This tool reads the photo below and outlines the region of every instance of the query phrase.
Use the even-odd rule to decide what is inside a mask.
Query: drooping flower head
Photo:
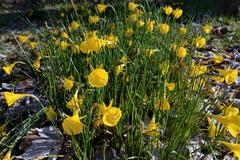
[[[79,134],[83,132],[83,130],[84,124],[79,120],[83,117],[79,117],[78,112],[79,111],[74,111],[73,114],[73,116],[65,118],[63,122],[62,123],[63,130],[69,135],[75,135]]]
[[[120,119],[122,116],[122,112],[119,108],[115,107],[112,106],[113,102],[113,100],[111,100],[110,105],[109,103],[108,107],[104,104],[106,103],[100,104],[98,105],[100,110],[100,114],[98,115],[102,116],[102,119],[101,120],[104,125],[111,127],[116,126],[120,120]]]
[[[132,11],[136,10],[139,6],[140,5],[133,2],[129,2],[128,4],[128,8],[131,12]]]
[[[30,94],[15,94],[12,92],[4,92],[4,96],[7,104],[9,107],[16,102],[16,101],[25,97],[34,96]]]
[[[109,6],[107,5],[101,4],[97,4],[97,9],[99,13],[101,13],[105,12],[107,7]]]
[[[236,144],[230,143],[223,141],[220,142],[225,145],[230,151],[230,154],[232,152],[239,160],[240,158],[240,144]]]

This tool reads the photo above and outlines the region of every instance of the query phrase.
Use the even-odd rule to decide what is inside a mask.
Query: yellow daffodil
[[[12,152],[11,149],[10,149],[3,158],[2,160],[13,160],[11,156]]]
[[[29,47],[33,50],[37,48],[38,44],[37,42],[33,41],[29,43]]]
[[[73,88],[74,84],[74,78],[75,77],[71,76],[67,78],[64,78],[64,88],[67,90],[71,90]]]
[[[207,72],[207,66],[203,65],[195,65],[194,62],[191,66],[191,71],[190,76],[193,77],[201,75]]]
[[[69,32],[70,31],[78,29],[80,25],[75,21],[72,21],[68,27]]]
[[[239,133],[240,135],[240,127],[239,123],[240,119],[240,115],[233,115],[231,114],[226,116],[222,116],[214,115],[213,118],[215,119],[220,123],[224,125],[225,129],[226,127],[230,133],[233,137],[237,137],[238,135]]]
[[[213,28],[212,26],[208,25],[204,25],[202,28],[203,32],[207,33],[207,34],[211,32]]]
[[[80,51],[86,54],[88,54],[92,52],[98,52],[100,51],[102,47],[106,46],[107,44],[106,40],[100,39],[96,36],[93,36],[89,38],[84,41],[80,44]]]
[[[41,66],[40,63],[41,57],[40,56],[38,57],[37,58],[32,65],[33,68],[37,70],[39,70]]]
[[[175,83],[166,83],[166,85],[169,91],[173,91],[176,85]]]
[[[124,36],[127,37],[131,37],[134,32],[132,28],[127,28],[127,29]]]
[[[30,94],[15,94],[12,92],[4,92],[4,96],[7,104],[9,107],[16,102],[16,101],[25,97],[34,96]]]
[[[184,34],[187,32],[187,28],[183,26],[182,25],[179,29],[179,33]]]
[[[146,134],[148,136],[153,136],[153,137],[158,135],[159,133],[159,127],[158,123],[155,122],[155,117],[153,117],[150,122],[145,131],[144,130],[144,134]]]
[[[218,54],[214,55],[213,59],[215,64],[219,64],[223,62],[224,59],[222,55],[216,55]]]
[[[90,24],[95,24],[99,22],[100,20],[99,16],[95,15],[93,16],[89,16],[89,19],[88,20]]]
[[[230,106],[225,109],[224,110],[224,115],[228,116],[233,115],[238,115],[239,113],[239,109],[235,107]]]
[[[173,11],[173,15],[175,19],[177,19],[181,17],[183,13],[183,10],[178,8],[174,10]]]
[[[157,100],[156,105],[155,103],[155,108],[159,110],[166,111],[170,109],[170,105],[167,99],[165,98]]]
[[[203,48],[204,47],[206,43],[206,39],[203,37],[198,37],[193,41],[195,42],[193,42],[196,47],[199,48]]]
[[[29,39],[30,36],[18,35],[17,37],[19,42],[23,44],[24,43],[26,43]]]
[[[8,76],[9,75],[10,75],[13,69],[13,67],[17,64],[15,63],[12,64],[3,66],[2,68]]]
[[[68,42],[62,41],[61,40],[60,46],[62,50],[65,50],[71,45],[67,43]]]
[[[217,127],[209,117],[207,118],[208,120],[208,125],[209,123],[208,130],[208,137],[211,138],[215,137],[216,136],[220,133],[220,129],[217,128]]]
[[[154,20],[152,21],[149,20],[146,25],[147,29],[146,27],[147,31],[148,32],[152,32],[154,28],[155,21]]]
[[[163,9],[166,15],[170,15],[173,11],[173,8],[170,6],[165,6]]]
[[[128,8],[131,12],[132,11],[136,10],[139,6],[140,5],[133,2],[128,2]]]
[[[97,68],[98,69],[94,69],[89,75],[88,78],[89,84],[93,87],[100,88],[106,86],[108,82],[108,77],[109,77],[107,72],[103,69]]]
[[[113,100],[112,102],[112,99],[108,107],[106,107],[105,103],[101,104],[99,104],[100,114],[101,116],[102,114],[102,123],[106,125],[107,126],[112,127],[117,125],[120,120],[120,119],[122,116],[122,112],[119,108],[115,107],[112,107]]]
[[[238,70],[236,69],[231,70],[230,68],[224,70],[222,69],[216,69],[220,74],[220,75],[224,77],[226,83],[229,85],[233,84],[236,80],[238,75]]]
[[[127,65],[125,64],[120,64],[122,65],[117,65],[119,66],[115,67],[115,72],[114,70],[115,75],[119,75],[122,71],[123,73],[124,67]]]
[[[180,47],[177,51],[177,53],[176,53],[179,58],[183,58],[186,57],[187,53],[187,52],[186,48],[182,47]]]
[[[68,101],[66,106],[73,111],[79,110],[83,105],[84,99],[84,97],[82,95],[78,96],[78,91],[77,89],[73,97]]]
[[[223,141],[220,142],[225,145],[230,151],[230,153],[233,153],[235,157],[236,156],[239,160],[240,158],[240,144],[236,144],[230,143]]]
[[[74,116],[68,117],[65,119],[64,120],[62,123],[63,130],[69,135],[75,135],[79,134],[83,132],[83,130],[84,124],[79,120],[83,117],[79,117],[78,112],[79,111],[75,111],[74,110],[73,115]]]
[[[132,22],[136,22],[138,17],[138,15],[134,13],[130,15],[129,15],[128,19]]]
[[[101,4],[97,4],[97,9],[99,13],[101,13],[105,12],[108,6],[108,5]]]
[[[139,20],[137,24],[138,27],[141,27],[145,25],[145,22],[143,20]]]
[[[64,39],[68,39],[69,37],[67,33],[66,32],[62,32],[61,34],[61,38]]]
[[[120,119],[122,115],[122,111],[118,108],[114,107],[109,107],[111,108],[108,108],[106,112],[103,116],[103,123],[107,126],[111,127],[116,126]]]
[[[165,23],[159,25],[159,30],[161,34],[167,34],[169,31],[169,25]]]

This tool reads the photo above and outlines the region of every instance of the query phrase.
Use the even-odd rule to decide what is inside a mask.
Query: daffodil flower
[[[28,40],[30,36],[18,35],[17,37],[19,42],[22,43],[26,43]]]
[[[9,107],[16,102],[16,101],[25,97],[32,97],[36,98],[34,95],[30,94],[16,94],[12,92],[4,92],[4,94],[6,102]]]
[[[175,19],[177,19],[181,17],[183,13],[183,10],[178,8],[174,10],[173,11],[173,15]]]
[[[89,74],[88,78],[89,84],[93,87],[100,88],[106,86],[108,82],[108,78],[109,78],[108,74],[104,69],[98,68],[96,69],[95,69]]]
[[[144,134],[146,134],[148,136],[157,136],[159,133],[159,127],[158,123],[155,122],[155,117],[153,117],[150,122],[145,131],[144,130]]]
[[[2,68],[8,76],[9,75],[10,75],[13,69],[16,64],[25,64],[25,63],[18,61],[16,62],[15,63],[3,66]]]
[[[166,85],[169,91],[173,91],[176,85],[175,83],[166,83]]]
[[[222,70],[224,69],[214,69],[220,73],[220,75],[224,77],[226,83],[229,85],[233,84],[237,78],[238,74],[238,70],[237,69],[233,69],[233,70],[229,68],[227,69]]]
[[[73,114],[73,116],[65,118],[62,123],[63,130],[69,135],[75,135],[79,134],[83,132],[83,129],[84,125],[80,120],[84,118],[86,116],[80,117],[79,116],[78,111],[74,111]]]
[[[74,78],[75,77],[71,76],[67,78],[64,78],[64,88],[67,90],[71,90],[73,88],[74,84]]]
[[[207,118],[209,126],[208,127],[208,137],[211,138],[212,138],[218,135],[221,131],[218,127],[217,129],[217,127],[209,117]]]
[[[102,39],[100,39],[96,36],[94,35],[88,38],[80,44],[80,51],[86,54],[89,54],[91,52],[96,52],[100,51],[101,48],[107,45],[107,44],[106,40]]]
[[[140,5],[133,2],[129,2],[128,5],[128,9],[131,11],[133,11],[137,9]]]
[[[214,115],[213,118],[215,119],[220,123],[224,125],[225,129],[226,127],[230,133],[233,137],[237,137],[238,135],[239,133],[240,135],[240,124],[239,126],[240,119],[240,115],[237,115],[231,114],[226,116],[222,116]]]
[[[147,32],[152,32],[154,28],[155,21],[154,20],[152,21],[148,20],[147,24],[146,25]]]
[[[173,8],[170,6],[165,6],[163,9],[166,15],[170,15],[173,11]]]
[[[159,30],[161,34],[167,34],[169,32],[169,28],[170,28],[168,24],[164,23],[159,25]]]
[[[167,99],[165,98],[161,99],[158,99],[155,105],[155,108],[159,110],[166,111],[170,109],[170,105]]]
[[[70,101],[67,102],[67,107],[73,111],[79,110],[83,105],[84,99],[84,97],[82,96],[78,96],[78,91],[77,89],[74,95],[70,100]]]
[[[236,144],[230,143],[223,141],[220,142],[225,145],[230,151],[230,153],[233,153],[239,160],[240,158],[240,144]]]
[[[113,100],[111,100],[110,105],[109,103],[108,107],[104,104],[106,103],[100,104],[98,104],[99,110],[100,108],[100,114],[98,115],[102,116],[101,123],[102,123],[107,126],[112,127],[117,125],[119,121],[122,116],[122,112],[119,108],[115,107],[112,106],[113,102]]]
[[[193,77],[201,75],[207,72],[207,66],[203,65],[195,65],[194,62],[191,66],[191,71],[190,76]]]
[[[97,4],[97,9],[99,13],[101,13],[105,12],[108,6],[108,5],[101,4]]]

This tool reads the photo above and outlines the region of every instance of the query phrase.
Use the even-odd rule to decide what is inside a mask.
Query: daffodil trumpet
[[[8,106],[9,107],[15,103],[16,101],[25,97],[32,97],[38,101],[39,102],[40,102],[38,98],[35,96],[31,94],[16,94],[12,92],[4,92],[4,96],[7,104]]]
[[[13,69],[16,64],[24,64],[26,63],[19,61],[17,61],[12,64],[6,65],[1,68],[4,70],[7,75],[10,75]]]

